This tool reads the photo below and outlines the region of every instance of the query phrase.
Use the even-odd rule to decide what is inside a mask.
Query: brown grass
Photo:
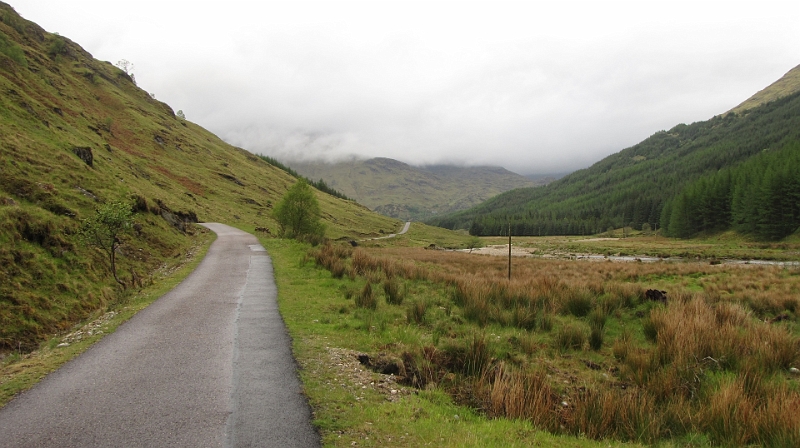
[[[775,267],[710,265],[706,263],[623,263],[521,259],[515,261],[513,278],[508,281],[506,259],[408,248],[354,250],[350,259],[353,272],[369,279],[424,281],[447,290],[455,315],[484,330],[435,340],[437,345],[409,349],[403,356],[410,373],[409,383],[421,387],[429,383],[445,384],[459,400],[473,404],[491,416],[528,419],[540,428],[598,439],[609,438],[654,443],[661,439],[699,433],[720,445],[800,446],[800,395],[795,380],[789,379],[788,368],[800,365],[797,315],[800,278],[796,272]],[[605,360],[605,380],[583,371],[580,387],[560,365],[569,364],[574,356],[585,357],[590,353]],[[519,355],[498,354],[487,336],[489,329],[510,328],[522,335],[514,338]],[[415,300],[408,308],[408,323],[433,327],[437,325],[424,300]],[[648,288],[667,291],[667,304],[648,302],[643,294]],[[788,322],[770,323],[778,315]],[[547,352],[551,358],[532,358]],[[617,329],[608,337],[612,323]],[[335,256],[346,259],[346,251]]]

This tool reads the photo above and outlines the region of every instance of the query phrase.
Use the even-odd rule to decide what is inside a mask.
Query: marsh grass
[[[401,305],[404,299],[404,295],[401,284],[399,280],[393,277],[384,280],[383,285],[383,289],[385,296],[387,304],[394,305]]]
[[[409,323],[413,323],[417,325],[424,325],[426,322],[426,316],[428,308],[428,302],[423,299],[418,299],[408,305],[407,310],[407,320]]]
[[[556,331],[553,340],[554,347],[561,352],[565,352],[571,350],[578,350],[582,349],[587,340],[586,332],[582,325],[575,323],[568,323]]]
[[[551,432],[651,443],[670,438],[677,440],[705,440],[721,445],[756,444],[775,446],[797,445],[797,423],[789,417],[800,399],[797,383],[786,372],[800,362],[795,296],[800,284],[798,274],[772,267],[710,265],[706,263],[604,263],[531,260],[518,259],[513,280],[506,280],[503,259],[400,248],[355,249],[349,261],[360,277],[385,282],[404,280],[414,292],[422,285],[437,299],[423,299],[410,292],[404,323],[432,333],[430,340],[419,346],[404,345],[404,363],[410,373],[408,383],[418,387],[441,387],[458,401],[482,409],[490,416],[526,419]],[[667,304],[648,302],[643,295],[646,289],[668,290]]]
[[[355,297],[355,305],[360,308],[364,308],[374,310],[377,308],[377,300],[370,282],[367,281],[359,293]]]

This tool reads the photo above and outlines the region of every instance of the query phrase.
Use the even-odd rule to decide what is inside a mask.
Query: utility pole
[[[511,236],[511,224],[509,221],[508,228],[508,236],[509,240],[508,247],[508,277],[509,283],[511,280],[511,243],[512,245]]]

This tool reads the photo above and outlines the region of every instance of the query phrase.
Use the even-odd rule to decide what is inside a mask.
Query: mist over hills
[[[533,180],[499,167],[481,166],[429,165],[416,167],[390,158],[374,158],[366,160],[351,160],[334,163],[316,162],[291,162],[291,167],[304,176],[314,180],[322,179],[333,188],[375,211],[385,215],[405,220],[421,220],[439,215],[469,208],[498,194],[516,188],[545,185],[550,179]]]

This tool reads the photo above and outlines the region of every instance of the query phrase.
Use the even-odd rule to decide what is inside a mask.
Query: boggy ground
[[[368,335],[368,339],[357,344],[360,351],[372,356],[394,357],[401,371],[398,380],[421,391],[444,391],[456,402],[485,416],[522,419],[543,430],[601,440],[737,445],[796,446],[800,443],[800,422],[793,417],[800,408],[800,396],[797,369],[800,365],[800,327],[797,317],[800,294],[800,268],[790,267],[715,264],[706,259],[696,262],[619,263],[576,260],[515,259],[512,281],[507,280],[507,259],[400,247],[358,248],[330,245],[312,251],[309,258],[330,270],[340,297],[331,297],[323,323],[334,332]],[[666,304],[646,299],[648,289],[667,291]]]

